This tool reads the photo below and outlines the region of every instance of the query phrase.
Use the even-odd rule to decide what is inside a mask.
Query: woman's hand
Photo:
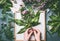
[[[34,34],[36,41],[41,41],[40,37],[40,33],[41,34],[39,29],[33,28],[34,30]]]
[[[24,36],[25,41],[29,41],[30,38],[33,32],[30,28],[29,28],[25,31]]]

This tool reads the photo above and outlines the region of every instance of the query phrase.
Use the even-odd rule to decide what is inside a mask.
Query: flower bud
[[[24,14],[28,14],[28,12],[29,11],[26,10],[22,11],[23,16]]]

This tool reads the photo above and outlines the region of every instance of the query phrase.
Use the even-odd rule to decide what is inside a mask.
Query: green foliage
[[[50,30],[52,33],[53,34],[57,32],[60,37],[60,29],[59,31],[60,27],[60,3],[59,5],[60,1],[60,0],[51,0],[47,2],[45,7],[50,9],[54,12],[53,15],[50,16],[50,19],[52,19],[48,21],[48,25],[52,26],[52,29]]]
[[[14,17],[13,14],[11,13],[10,7],[12,6],[12,3],[10,2],[10,0],[0,0],[0,10],[2,10],[1,14],[0,14],[1,16],[0,16],[0,19],[2,23],[1,23],[1,27],[0,28],[2,29],[0,30],[0,41],[13,41],[13,38],[14,38],[14,34],[13,34],[13,31],[11,29],[13,29],[13,26],[11,24],[13,22],[13,17]],[[5,36],[5,38],[2,37]],[[3,33],[5,33],[3,34]],[[3,36],[2,35],[3,35]],[[6,39],[5,38],[6,38]],[[4,40],[5,39],[5,40]]]
[[[57,14],[60,13],[60,3],[59,5],[60,1],[60,0],[51,0],[47,2],[45,7],[50,9],[55,13]]]
[[[54,14],[53,16],[53,13],[50,17],[51,20],[48,21],[48,25],[52,26],[52,29],[50,30],[52,33],[53,34],[57,32],[60,37],[60,15],[56,14],[58,15]]]
[[[15,23],[19,25],[20,26],[24,26],[24,28],[20,29],[21,30],[17,33],[20,34],[26,31],[27,28],[30,28],[39,24],[40,24],[39,21],[40,11],[37,11],[36,15],[31,7],[31,9],[29,8],[28,7],[28,12],[25,13],[24,11],[26,11],[26,10],[22,8],[21,11],[23,9],[22,13],[23,12],[26,14],[21,13],[21,15],[22,19],[18,20],[20,19],[15,19]]]
[[[23,15],[24,14],[21,14],[22,20],[18,20],[18,19],[15,20],[16,24],[21,25],[19,26],[24,26],[24,28],[20,29],[21,30],[17,33],[21,33],[20,34],[26,31],[26,29],[37,25],[41,23],[37,22],[39,21],[40,11],[40,9],[38,9],[38,11],[35,15],[34,9],[39,8],[37,7],[41,6],[42,9],[44,5],[46,1],[47,0],[41,0],[40,2],[35,0],[36,1],[32,0],[31,1],[31,2],[28,0],[23,0],[24,4],[25,2],[26,7],[24,9],[22,6],[21,12],[22,12],[26,9],[28,9],[28,13]],[[43,5],[42,6],[42,4],[43,4]],[[36,8],[35,8],[35,7],[36,7]]]
[[[26,23],[22,20],[15,19],[16,24],[21,25],[19,26],[24,26],[25,24]]]
[[[11,41],[12,41],[12,40],[14,37],[13,38],[14,34],[13,36],[13,31],[10,30],[14,28],[13,27],[11,24],[12,22],[12,18],[14,18],[9,15],[11,13],[4,15],[1,16],[3,17],[0,17],[0,19],[2,23],[1,24],[1,28],[0,26],[1,30],[0,31],[1,31],[0,35],[1,35],[0,39],[1,39],[4,41],[5,41],[3,37],[3,39],[2,38],[3,36],[5,36],[7,40],[6,40],[7,41],[8,40]],[[3,32],[4,34],[2,37]]]
[[[25,2],[26,7],[30,7],[28,6],[35,8],[33,9],[45,10],[45,4],[49,1],[47,0],[23,0],[24,4]]]
[[[12,6],[12,3],[10,2],[10,0],[0,0],[0,8],[4,8],[5,7],[7,9]],[[8,7],[8,6],[10,6]],[[8,8],[7,8],[8,7]]]

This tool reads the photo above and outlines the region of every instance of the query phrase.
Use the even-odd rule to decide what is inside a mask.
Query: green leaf
[[[31,25],[30,24],[26,24],[25,27],[20,29],[18,33],[19,34],[23,33],[29,28],[31,28]]]
[[[28,8],[31,13],[33,11],[32,7],[29,6]]]
[[[35,16],[35,17],[39,17],[40,15],[40,11],[38,11]]]
[[[54,27],[50,30],[52,33],[52,34],[56,33],[58,30],[60,25],[59,24],[55,26],[52,26]]]
[[[19,10],[21,10],[21,12],[25,10],[27,8],[23,7]]]
[[[38,11],[35,16],[32,20],[31,22],[38,22],[40,17],[40,11]]]
[[[12,39],[13,39],[12,35],[13,37],[13,32],[11,31],[11,27],[7,26],[9,27],[5,27],[7,28],[4,30],[6,37],[7,38],[11,40]]]
[[[48,25],[52,26],[52,29],[50,30],[52,34],[56,33],[57,31],[59,36],[60,34],[59,35],[60,30],[59,32],[60,24],[60,16],[58,14],[54,14],[50,16],[50,19],[52,19],[48,21]]]
[[[32,21],[31,26],[36,26],[40,24],[41,23],[33,22]]]
[[[26,28],[24,28],[20,29],[21,30],[17,33],[20,34],[26,31]]]
[[[59,22],[52,21],[48,21],[48,25],[53,26],[56,26],[58,23]],[[56,25],[55,25],[55,24],[56,24]]]
[[[39,22],[38,17],[34,17],[31,22],[38,22],[38,20]]]
[[[12,7],[12,4],[8,3],[6,3],[6,8],[8,8]]]
[[[6,0],[0,0],[0,4],[5,4],[6,2]]]
[[[13,17],[13,14],[9,13],[6,13],[8,16]]]
[[[53,15],[49,16],[51,18],[49,19],[55,20],[57,17]]]
[[[19,25],[20,26],[24,26],[26,24],[23,20],[15,19],[15,23]]]

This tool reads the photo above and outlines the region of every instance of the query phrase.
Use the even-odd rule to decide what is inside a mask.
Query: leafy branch
[[[20,34],[26,31],[27,28],[32,28],[34,26],[38,25],[38,24],[41,24],[39,22],[40,11],[37,11],[36,15],[35,13],[33,13],[34,11],[32,10],[30,11],[30,10],[27,10],[22,8],[21,10],[23,9],[23,11],[21,12],[21,17],[23,18],[19,20],[19,19],[15,19],[15,23],[18,24],[19,26],[24,26],[24,28],[20,29],[20,31],[17,33]],[[33,12],[32,11],[33,11]]]

